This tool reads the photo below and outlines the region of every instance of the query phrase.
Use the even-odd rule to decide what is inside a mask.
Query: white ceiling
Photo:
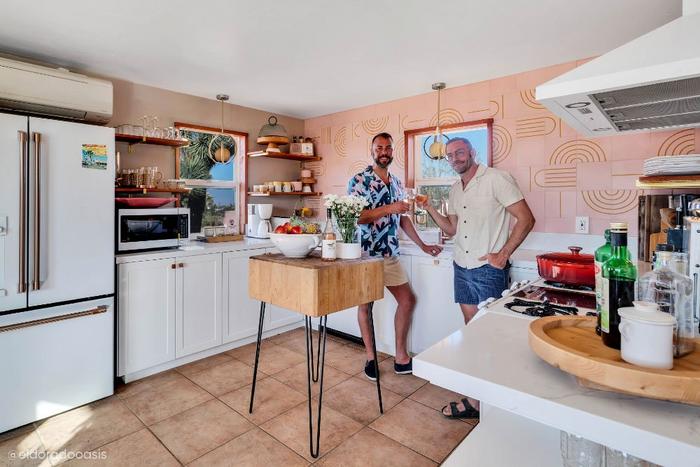
[[[306,118],[429,92],[431,83],[443,80],[450,87],[601,54],[680,16],[682,0],[306,0],[166,0],[2,0],[0,19],[0,51],[53,63],[74,69],[209,98],[219,93],[231,94],[231,103]]]

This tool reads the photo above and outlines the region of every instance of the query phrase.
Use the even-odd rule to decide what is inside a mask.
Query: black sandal
[[[473,408],[466,398],[461,400],[465,408],[464,410],[460,411],[457,410],[457,402],[449,402],[450,412],[449,416],[444,413],[444,409],[449,406],[444,406],[441,412],[444,417],[453,419],[464,418],[470,419],[479,418],[479,411]]]

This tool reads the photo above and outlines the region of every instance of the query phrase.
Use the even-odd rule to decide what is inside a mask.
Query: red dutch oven
[[[589,254],[581,254],[582,247],[570,246],[569,249],[572,253],[562,253],[558,252],[542,254],[537,256],[538,273],[544,280],[575,286],[580,286],[595,287],[594,256]]]

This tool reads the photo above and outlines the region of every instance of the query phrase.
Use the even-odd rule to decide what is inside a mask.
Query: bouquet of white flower
[[[332,213],[336,220],[336,224],[340,233],[344,243],[354,243],[356,238],[355,234],[357,227],[357,222],[362,211],[368,204],[367,199],[353,195],[348,195],[340,196],[333,194],[324,196],[325,208],[330,208]]]

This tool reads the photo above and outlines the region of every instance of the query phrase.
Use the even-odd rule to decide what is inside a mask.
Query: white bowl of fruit
[[[277,227],[274,232],[270,234],[270,238],[273,243],[286,257],[295,258],[303,258],[320,245],[321,237],[320,230],[318,224],[304,222],[299,220],[291,219],[293,220]]]

